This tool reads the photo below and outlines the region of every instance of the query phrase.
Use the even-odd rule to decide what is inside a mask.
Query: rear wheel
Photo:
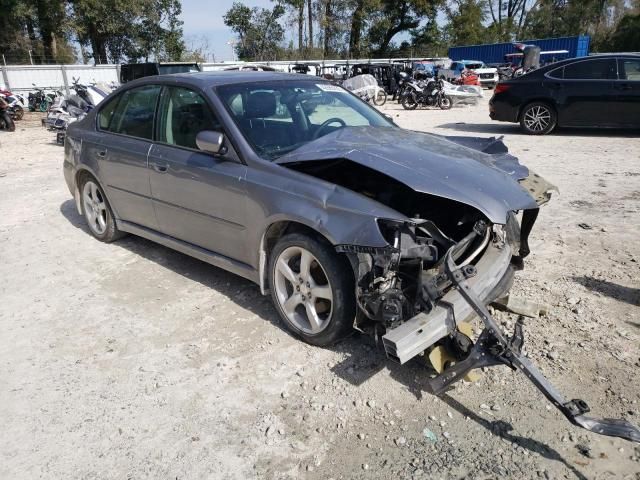
[[[15,120],[20,120],[23,118],[24,114],[24,110],[21,106],[17,105],[14,108],[14,114]]]
[[[114,216],[104,193],[95,179],[89,175],[85,175],[81,181],[80,186],[82,211],[91,233],[96,238],[101,241],[108,243],[116,240],[123,235],[116,227]]]
[[[344,337],[351,329],[356,314],[355,290],[353,274],[347,259],[338,255],[328,243],[305,234],[291,233],[281,238],[270,255],[269,268],[269,284],[273,301],[283,322],[296,335],[308,343],[320,346],[329,345]]]
[[[523,131],[528,134],[535,135],[542,135],[550,133],[556,126],[557,118],[555,110],[547,104],[542,102],[534,102],[525,106],[522,111],[520,117],[520,124]]]

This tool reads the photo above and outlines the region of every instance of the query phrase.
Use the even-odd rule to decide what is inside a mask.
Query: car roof
[[[326,83],[326,81],[320,77],[313,76],[302,74],[298,74],[279,72],[257,71],[216,71],[185,73],[165,74],[145,77],[126,83],[127,87],[135,85],[142,85],[152,83],[170,83],[177,82],[189,84],[202,88],[214,86],[256,82],[262,82],[284,80],[311,80]]]

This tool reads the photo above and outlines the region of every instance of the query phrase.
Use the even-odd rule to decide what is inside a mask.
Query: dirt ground
[[[428,479],[640,479],[640,448],[626,441],[598,436],[572,426],[519,374],[501,366],[488,370],[476,384],[461,384],[440,399],[426,392],[427,370],[416,360],[402,367],[394,364],[369,340],[356,335],[330,349],[313,348],[294,339],[280,325],[269,299],[261,296],[257,286],[231,274],[132,235],[110,245],[93,240],[77,212],[62,177],[63,149],[53,143],[54,135],[40,128],[39,117],[30,114],[13,133],[0,133],[0,479],[185,479],[190,478]],[[564,131],[543,138],[521,135],[517,126],[490,121],[485,98],[479,106],[406,112],[394,103],[381,108],[404,127],[449,135],[505,136],[505,142],[520,160],[561,190],[541,212],[531,240],[532,252],[511,293],[549,305],[548,316],[525,321],[525,349],[536,364],[568,398],[583,398],[597,416],[624,417],[640,425],[640,240],[640,139],[636,132]],[[516,315],[497,312],[504,327],[512,328]]]

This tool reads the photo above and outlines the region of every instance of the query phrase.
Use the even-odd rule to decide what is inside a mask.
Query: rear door
[[[607,58],[594,58],[585,60],[580,60],[562,67],[562,71],[554,70],[554,75],[558,78],[545,82],[550,88],[558,106],[558,123],[562,126],[608,126],[614,123],[615,116],[612,109],[617,93],[613,86],[617,78],[617,65],[615,59]]]
[[[98,163],[100,167],[100,177],[106,190],[107,197],[120,219],[156,230],[158,226],[152,203],[147,164],[147,156],[152,144],[155,110],[161,87],[157,85],[147,85],[127,90],[120,95],[116,106],[111,108],[112,101],[98,113],[98,128],[102,135],[97,151]]]
[[[231,152],[225,155],[214,155],[198,150],[195,139],[199,132],[205,130],[223,131],[221,125],[210,106],[199,92],[183,87],[169,86],[164,88],[158,111],[156,141],[149,154],[149,175],[153,202],[161,231],[170,236],[239,261],[247,261],[249,256],[246,247],[245,222],[245,186],[246,166]]]
[[[618,119],[621,126],[640,127],[640,58],[618,58],[618,65],[619,79],[615,83],[615,88],[617,93],[616,108],[618,115]]]

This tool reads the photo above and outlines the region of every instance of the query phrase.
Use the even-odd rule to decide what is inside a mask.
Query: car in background
[[[453,81],[457,79],[461,76],[463,70],[470,70],[478,76],[481,87],[493,88],[499,81],[498,69],[496,68],[487,66],[484,62],[473,60],[462,60],[458,61],[453,61],[449,69],[438,69],[438,76],[448,81]]]
[[[639,128],[640,124],[640,55],[630,54],[602,55],[564,60],[538,69],[524,75],[498,84],[489,103],[491,120],[519,123],[525,133],[537,135],[548,134],[557,127]]]
[[[151,76],[165,74],[184,73],[201,72],[200,64],[193,62],[146,62],[144,63],[138,63],[122,64],[120,67],[120,83],[122,84],[140,78]]]

